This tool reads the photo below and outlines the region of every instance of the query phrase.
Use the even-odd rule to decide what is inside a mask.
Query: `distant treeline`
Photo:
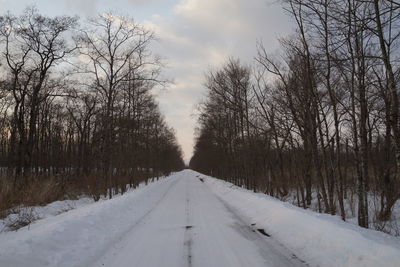
[[[207,98],[200,108],[201,112],[194,155],[189,165],[194,169],[274,196],[283,198],[289,194],[294,195],[298,205],[306,208],[318,201],[318,211],[333,214],[340,214],[344,221],[347,217],[345,204],[353,194],[357,196],[359,226],[368,227],[371,220],[386,221],[390,219],[393,207],[400,196],[400,116],[399,105],[400,83],[400,5],[397,1],[362,0],[284,0],[284,8],[298,27],[290,37],[280,39],[282,53],[278,56],[270,55],[263,44],[259,43],[254,69],[244,65],[232,58],[220,69],[210,71],[206,78]],[[376,214],[368,214],[368,198],[371,193],[377,199]]]
[[[13,195],[31,185],[32,180],[55,180],[60,187],[73,183],[81,184],[80,189],[92,192],[97,200],[102,194],[111,197],[115,193],[124,192],[127,183],[132,185],[150,177],[166,174],[184,167],[181,150],[177,143],[174,130],[167,126],[150,90],[157,86],[164,86],[168,82],[161,77],[162,61],[149,50],[154,37],[153,33],[132,19],[111,14],[103,14],[85,21],[69,16],[50,17],[42,15],[34,8],[27,8],[22,15],[5,14],[0,17],[0,157],[2,192]]]

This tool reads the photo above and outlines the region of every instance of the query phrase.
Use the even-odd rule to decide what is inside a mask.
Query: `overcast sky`
[[[28,5],[34,4],[41,13],[48,15],[59,15],[66,14],[84,17],[93,16],[99,13],[111,11],[117,14],[128,15],[155,31],[159,40],[154,46],[155,53],[163,57],[167,65],[164,75],[175,82],[166,90],[157,92],[157,99],[168,124],[176,130],[178,140],[184,152],[185,160],[189,160],[192,154],[194,139],[194,131],[196,123],[195,106],[205,97],[205,91],[203,87],[204,75],[209,68],[216,68],[222,64],[231,56],[239,58],[247,64],[251,64],[256,53],[256,44],[258,40],[262,40],[267,49],[272,53],[278,49],[277,39],[290,33],[291,29],[288,17],[284,13],[278,1],[270,0],[0,0],[0,9],[3,13],[9,10],[14,13],[19,13]]]

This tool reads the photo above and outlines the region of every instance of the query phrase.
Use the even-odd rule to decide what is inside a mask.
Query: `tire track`
[[[193,237],[192,235],[193,225],[191,225],[190,212],[190,200],[188,194],[188,186],[186,181],[186,201],[185,205],[186,223],[184,237],[184,247],[187,265],[188,267],[192,267],[193,265],[192,253]]]
[[[130,233],[135,231],[138,225],[142,224],[151,214],[165,198],[167,195],[171,190],[181,179],[176,179],[176,180],[172,182],[161,196],[148,211],[142,215],[133,223],[129,229],[119,236],[119,238],[114,241],[112,246],[108,248],[105,248],[100,255],[105,255],[107,251],[112,250],[117,251],[120,249],[121,245],[120,245],[125,238],[128,238],[129,234]],[[94,266],[100,266],[105,265],[102,263],[105,258],[99,258],[101,259],[95,263]],[[88,266],[86,265],[81,265],[84,266]]]

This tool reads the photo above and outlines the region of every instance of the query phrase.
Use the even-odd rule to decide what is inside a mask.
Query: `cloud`
[[[137,6],[139,5],[140,6],[152,4],[156,4],[162,2],[162,0],[126,0],[131,4]]]
[[[165,0],[115,0],[111,1],[107,0],[63,0],[63,3],[67,10],[76,14],[86,17],[90,17],[96,15],[97,13],[110,11],[124,15],[131,15],[138,16],[143,17],[139,15],[147,15],[149,9],[153,9],[158,7],[161,4],[165,2]],[[41,0],[44,1],[50,1],[50,5],[55,5],[53,0]],[[29,0],[22,0],[27,1]]]
[[[165,58],[168,63],[167,75],[173,77],[175,82],[166,93],[158,96],[161,109],[166,115],[167,122],[177,130],[178,140],[182,145],[186,160],[189,160],[192,153],[194,128],[196,124],[196,117],[191,115],[195,113],[195,106],[205,97],[205,91],[203,87],[204,75],[210,67],[214,68],[219,66],[225,62],[229,56],[237,57],[250,64],[256,54],[256,40],[263,40],[269,50],[274,50],[278,47],[277,38],[285,35],[290,31],[290,27],[280,5],[272,5],[266,1],[254,0],[183,0],[175,5],[170,15],[166,16],[157,15],[144,22],[147,27],[152,28],[160,39],[154,49]]]
[[[222,27],[225,33],[227,32],[234,33],[241,31],[246,28],[248,23],[244,20],[241,11],[241,5],[244,1],[226,0],[221,0],[217,1],[207,0],[202,1],[198,0],[185,0],[176,6],[175,10],[175,14],[193,23],[209,29],[218,28]]]
[[[99,0],[64,0],[64,4],[67,9],[80,15],[87,16],[93,16],[97,14],[97,7],[99,3]]]

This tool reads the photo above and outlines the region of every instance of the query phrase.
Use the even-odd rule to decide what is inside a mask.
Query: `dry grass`
[[[7,217],[7,226],[9,230],[16,230],[31,223],[39,218],[30,207],[45,205],[58,200],[73,199],[78,199],[78,197],[84,195],[92,197],[95,201],[99,200],[102,196],[107,196],[107,189],[109,186],[101,173],[92,173],[88,175],[78,176],[36,176],[20,178],[15,182],[13,177],[8,176],[5,174],[0,174],[0,220]],[[111,185],[114,194],[122,194],[127,190],[127,185],[134,188],[142,182],[147,182],[149,178],[149,173],[143,172],[137,172],[134,177],[127,175],[120,175],[117,177],[113,177],[113,184]]]
[[[57,200],[61,200],[67,198],[71,198],[74,193],[70,191],[67,193],[68,186],[61,177],[30,177],[24,178],[24,181],[18,180],[14,184],[14,179],[2,174],[0,177],[0,218],[3,218],[14,211],[15,212],[16,207],[25,207],[43,205]]]
[[[14,215],[16,216],[10,216],[7,220],[5,227],[6,225],[7,230],[14,231],[16,231],[21,228],[29,225],[33,222],[39,219],[39,217],[35,212],[33,208],[25,208],[27,209],[22,209],[18,211],[18,213]]]

